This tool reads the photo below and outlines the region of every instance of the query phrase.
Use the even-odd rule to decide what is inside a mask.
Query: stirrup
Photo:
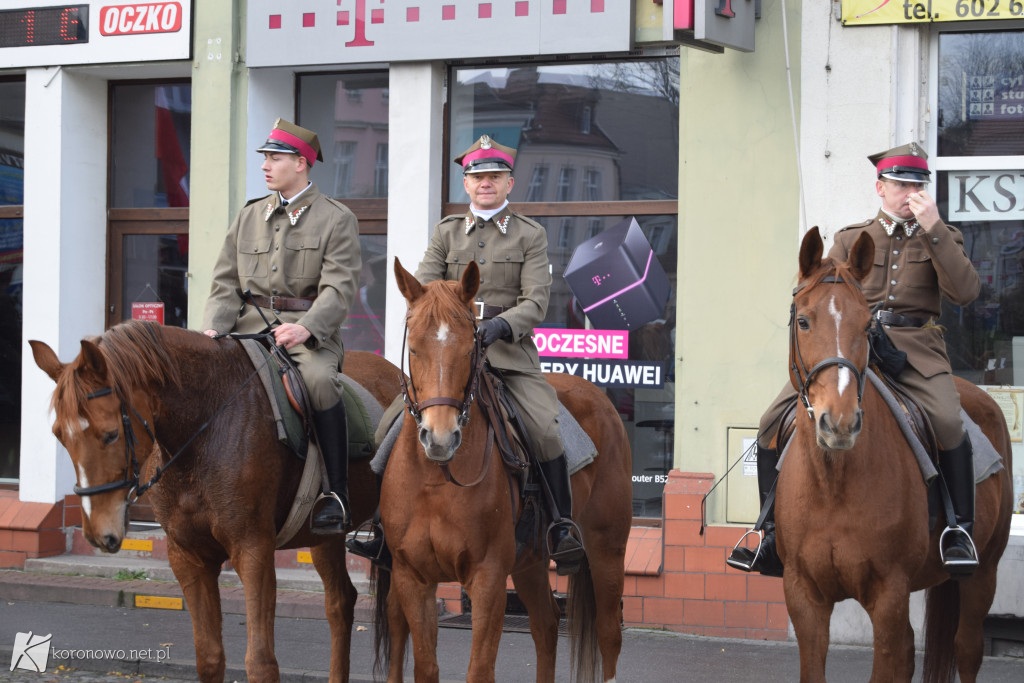
[[[347,528],[350,523],[350,515],[345,505],[338,495],[332,490],[327,493],[320,493],[314,501],[310,511],[309,523],[311,532],[315,534],[322,535],[341,533]],[[317,504],[324,500],[329,500],[332,499],[337,501],[342,513],[342,521],[338,524],[327,524],[320,526],[314,526],[314,518],[317,511]]]
[[[577,524],[570,518],[561,518],[549,524],[545,537],[545,545],[549,558],[555,562],[558,575],[576,574],[586,554],[581,532]],[[567,531],[567,539],[574,542],[574,546],[558,552],[553,551],[551,542],[553,534],[558,527],[565,527]]]
[[[939,552],[942,565],[950,574],[971,574],[979,565],[977,550],[970,534],[962,526],[958,525],[954,527],[946,527],[940,536],[939,543]],[[971,557],[967,558],[947,558],[945,552],[946,547],[945,541],[947,534],[951,534],[966,537]]]
[[[726,561],[727,565],[745,572],[752,572],[756,571],[754,568],[760,558],[764,540],[764,533],[762,529],[751,529],[744,534],[735,545],[732,551]],[[743,545],[746,538],[752,534],[756,535],[758,539],[757,547],[752,551],[747,546]],[[742,561],[737,555],[737,551],[745,551],[753,553],[753,557],[748,564]]]

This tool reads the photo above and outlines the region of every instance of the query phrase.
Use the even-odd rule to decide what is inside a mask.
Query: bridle
[[[417,392],[410,373],[406,382],[405,364],[409,314],[407,312],[403,337],[403,345],[401,353],[400,382],[407,410],[414,419],[418,430],[422,428],[422,411],[429,406],[446,405],[456,408],[459,412],[457,423],[461,429],[469,423],[469,412],[475,396],[485,364],[486,350],[480,337],[476,332],[476,321],[470,314],[466,317],[474,324],[474,346],[471,362],[471,369],[461,401],[456,398],[441,396],[418,400]],[[437,463],[447,481],[461,487],[472,487],[482,482],[489,470],[491,459],[489,455],[493,446],[494,432],[488,421],[487,444],[484,451],[483,463],[480,474],[473,482],[466,484],[459,482],[451,473],[448,462]]]
[[[407,313],[403,337],[403,345],[401,353],[400,382],[407,410],[412,415],[416,422],[417,428],[422,427],[422,410],[428,407],[438,405],[446,405],[454,407],[459,411],[458,422],[460,428],[465,427],[469,420],[469,410],[474,398],[479,379],[483,370],[486,351],[479,336],[475,333],[476,329],[475,320],[467,314],[467,319],[474,324],[474,347],[471,362],[471,371],[464,390],[462,400],[456,398],[439,396],[422,400],[418,399],[417,392],[411,376],[406,381],[405,365],[409,315]]]
[[[798,385],[798,394],[810,418],[814,420],[813,408],[810,404],[808,394],[810,386],[815,376],[821,371],[832,366],[845,367],[853,373],[857,381],[857,399],[860,406],[863,395],[867,372],[866,367],[863,372],[859,369],[848,359],[838,356],[828,357],[816,364],[808,370],[800,352],[798,334],[796,328],[796,307],[795,296],[806,287],[802,285],[794,289],[789,323],[790,333],[790,366],[797,379]],[[812,286],[823,283],[834,284],[851,284],[836,275],[831,275],[823,278]],[[853,281],[852,284],[861,290],[860,282]],[[869,320],[868,328],[872,324]]]
[[[237,397],[245,386],[259,373],[262,365],[255,369],[235,391],[211,416],[168,460],[162,467],[158,467],[149,481],[140,485],[140,467],[136,454],[137,441],[127,407],[134,414],[155,446],[162,448],[157,439],[150,425],[131,404],[127,404],[120,392],[115,392],[119,402],[125,442],[125,467],[120,481],[115,481],[88,487],[73,486],[73,492],[80,496],[91,496],[125,488],[129,489],[126,498],[128,505],[133,504],[150,488],[158,482],[164,473],[200,434],[204,432],[213,422]],[[113,387],[103,387],[86,395],[87,400],[98,398],[115,393]],[[266,364],[269,360],[269,356],[262,363]]]

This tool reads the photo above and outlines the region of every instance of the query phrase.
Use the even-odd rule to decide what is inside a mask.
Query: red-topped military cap
[[[868,157],[869,161],[876,166],[877,177],[906,182],[927,183],[931,181],[927,160],[927,153],[915,141]]]
[[[498,143],[485,134],[480,137],[470,148],[454,159],[454,162],[462,166],[464,174],[486,172],[511,172],[513,169],[516,150]]]
[[[318,160],[323,162],[323,158],[317,134],[309,130],[278,117],[270,134],[266,142],[255,151],[260,152],[297,154],[306,158],[310,168]]]

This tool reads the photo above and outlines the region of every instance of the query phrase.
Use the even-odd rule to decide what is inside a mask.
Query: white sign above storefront
[[[249,0],[247,12],[247,65],[256,67],[382,62],[626,51],[632,48],[632,2],[615,0],[451,0],[319,0]]]
[[[997,170],[993,171],[949,171],[947,176],[949,204],[948,220],[953,223],[980,221],[1004,221],[1024,219],[1024,170]]]
[[[157,61],[189,59],[191,55],[192,4],[190,0],[175,0],[160,2],[127,3],[122,0],[73,4],[38,6],[19,0],[0,0],[0,68]]]

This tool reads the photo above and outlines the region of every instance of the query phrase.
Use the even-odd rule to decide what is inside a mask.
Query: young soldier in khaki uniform
[[[896,379],[917,400],[930,419],[939,447],[939,466],[950,493],[958,526],[947,535],[943,550],[946,570],[959,574],[971,573],[979,562],[970,535],[973,529],[975,493],[972,446],[960,420],[960,405],[941,331],[934,323],[941,315],[941,298],[961,307],[975,300],[980,290],[980,279],[964,249],[963,234],[941,220],[935,202],[923,188],[930,179],[926,153],[916,143],[911,143],[868,157],[877,170],[876,191],[883,203],[878,214],[872,219],[841,229],[835,236],[829,257],[845,262],[855,241],[864,231],[872,236],[875,246],[874,268],[861,285],[869,304],[881,304],[875,315],[895,348],[907,354],[907,365]],[[777,431],[782,413],[796,398],[796,390],[788,383],[761,420],[758,441],[758,476],[762,505],[775,483],[778,451],[769,447]],[[769,510],[763,524],[759,558],[749,548],[735,548],[727,564],[746,571],[756,570],[769,575],[781,575],[782,567],[775,552],[773,513]]]
[[[272,329],[276,342],[288,350],[307,385],[314,413],[313,418],[333,494],[313,517],[312,526],[315,533],[342,533],[349,522],[347,482],[347,433],[339,372],[345,355],[340,328],[350,309],[361,267],[357,220],[351,211],[338,202],[321,194],[308,177],[315,160],[323,161],[317,134],[279,118],[265,143],[256,151],[264,153],[263,170],[270,195],[247,203],[231,225],[214,270],[211,292],[204,314],[203,329],[210,336],[231,332],[258,333],[266,329],[264,318],[281,323]],[[248,289],[263,315],[241,294]]]
[[[512,172],[516,150],[497,143],[485,135],[455,160],[463,169],[464,185],[471,201],[470,211],[462,216],[449,216],[435,226],[431,240],[415,276],[424,284],[440,279],[459,280],[469,262],[476,261],[482,276],[475,309],[480,323],[478,333],[488,348],[488,362],[500,372],[527,429],[540,461],[540,468],[551,489],[561,518],[552,529],[552,555],[561,574],[577,570],[583,548],[571,532],[571,487],[557,422],[558,406],[556,393],[541,374],[538,353],[531,336],[534,328],[543,322],[547,310],[551,283],[545,227],[509,209],[507,197],[514,184]],[[349,548],[361,556],[378,557],[380,536],[369,542],[350,541]]]

